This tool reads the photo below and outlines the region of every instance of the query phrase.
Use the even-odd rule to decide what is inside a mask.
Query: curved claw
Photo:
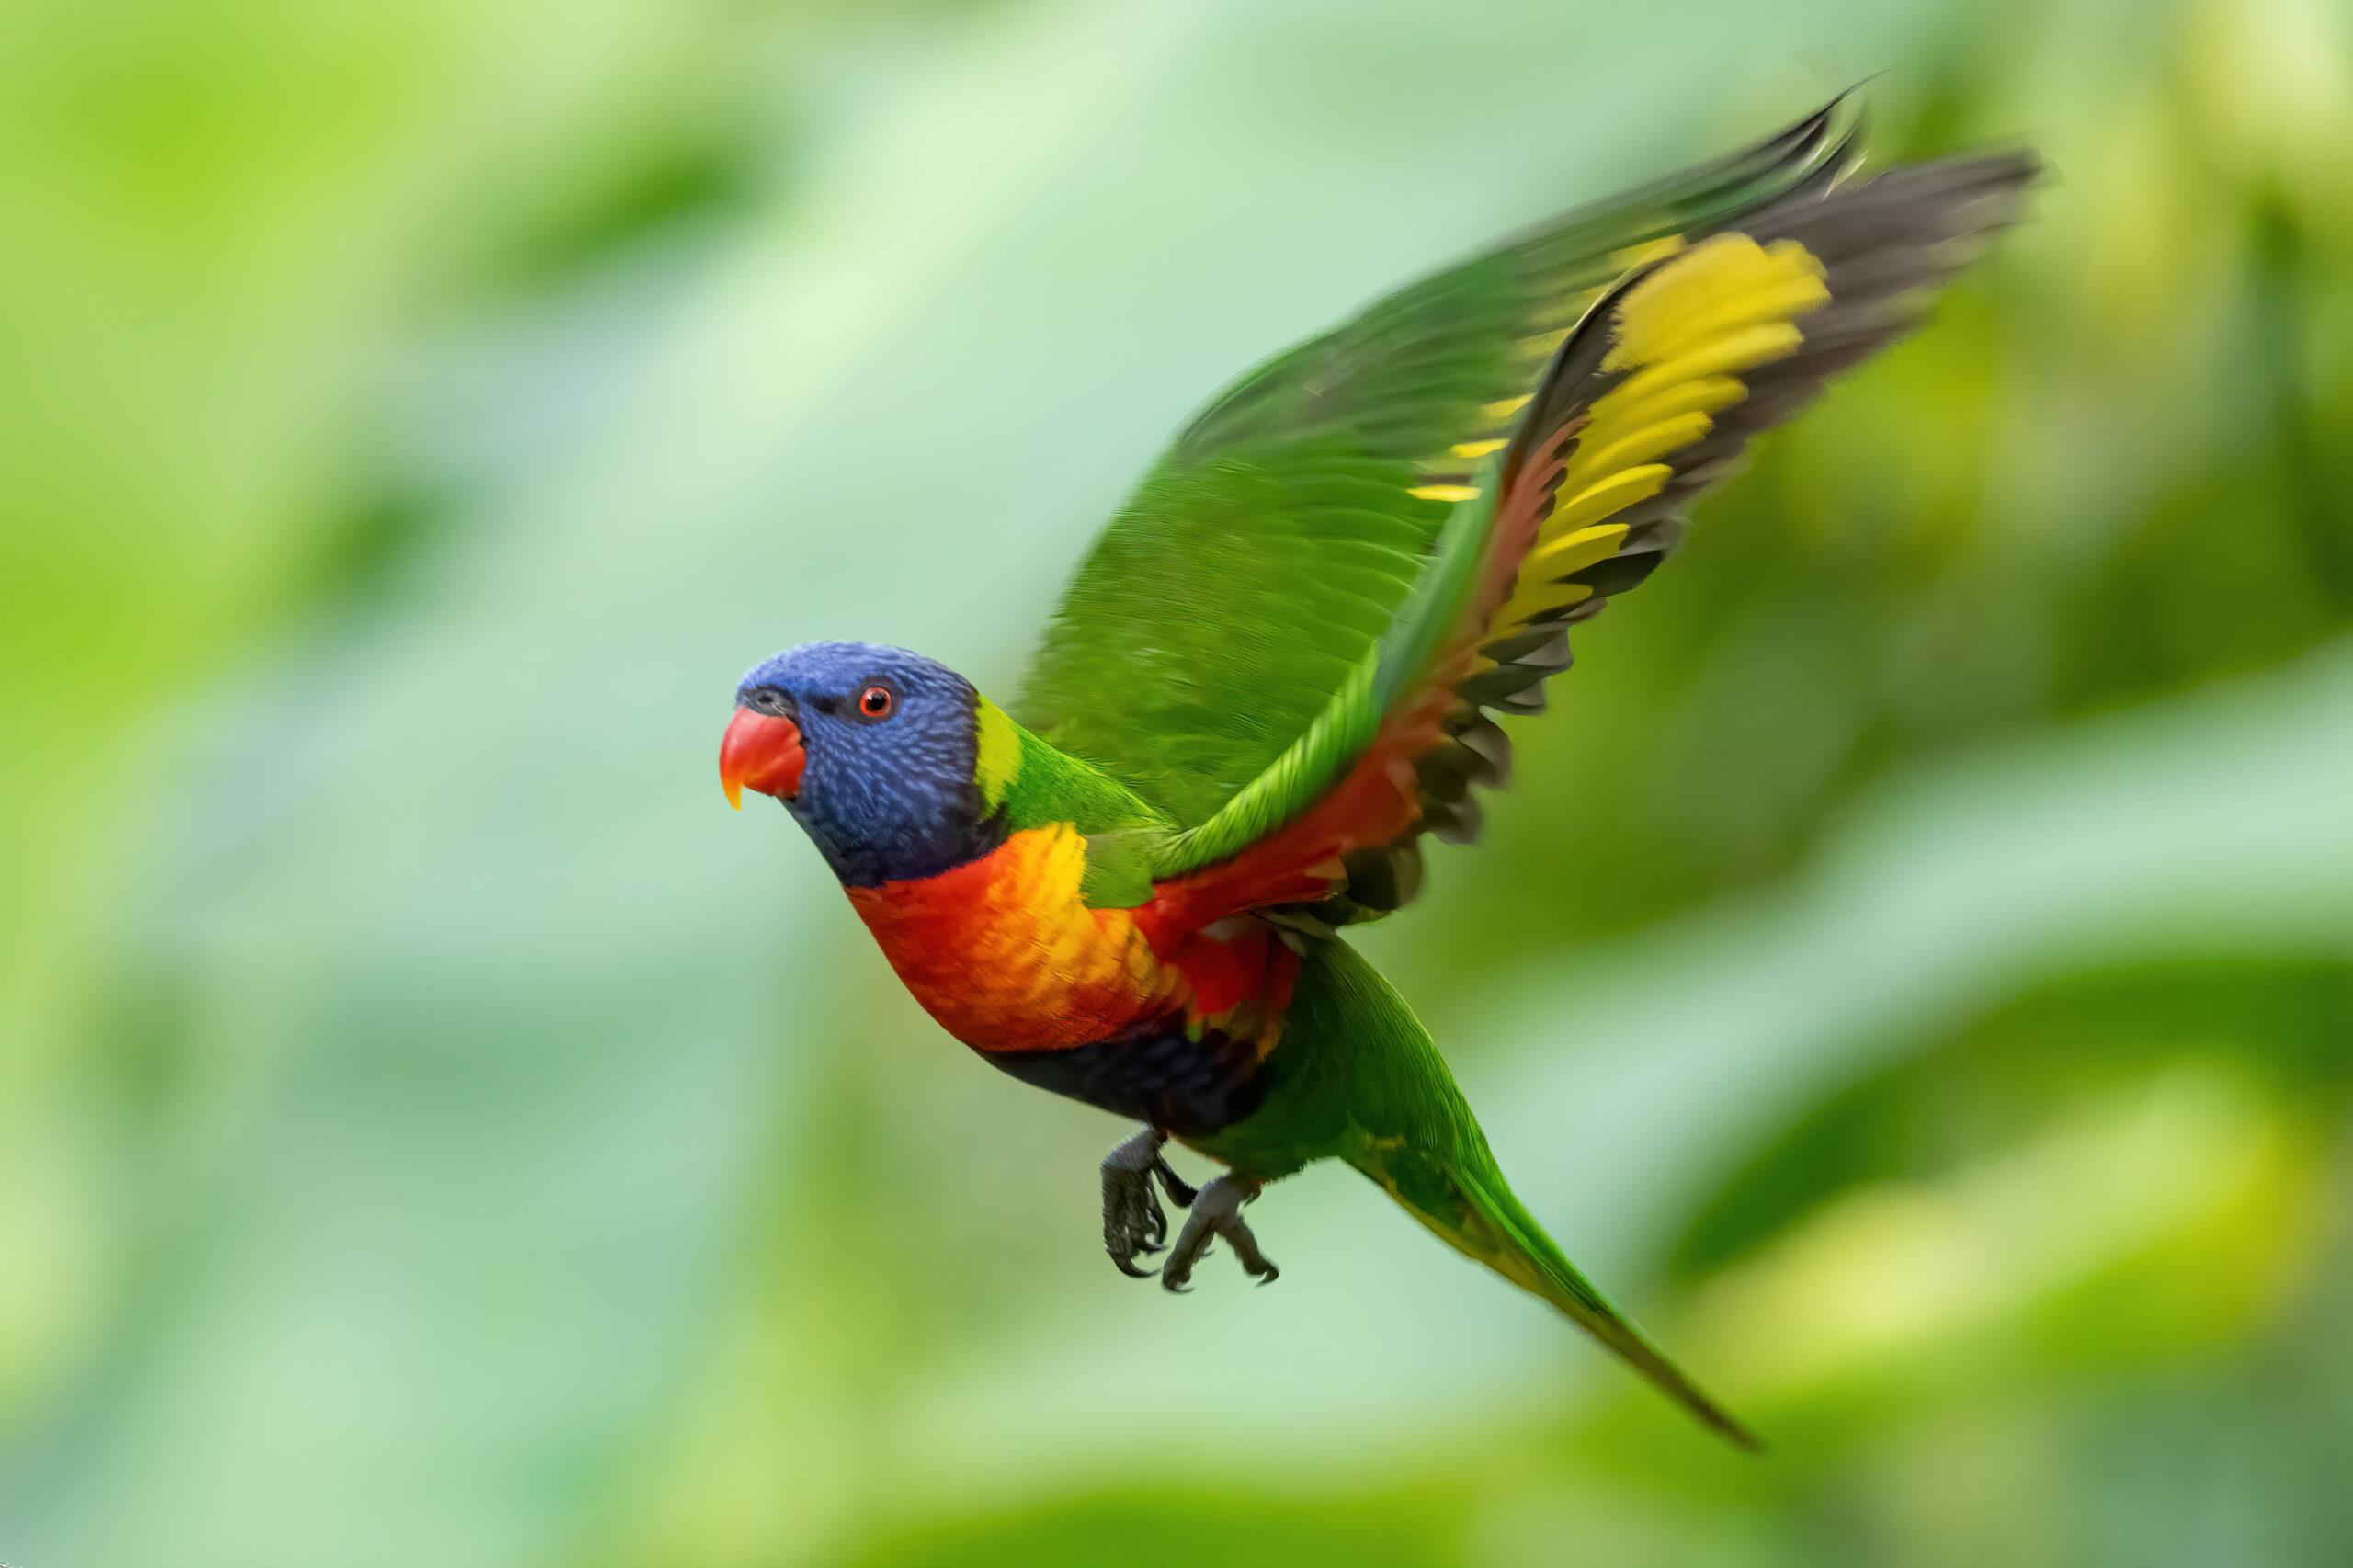
[[[1112,1150],[1101,1164],[1103,1237],[1106,1251],[1122,1273],[1131,1278],[1148,1278],[1158,1269],[1138,1267],[1135,1258],[1165,1251],[1170,1233],[1167,1216],[1154,1190],[1154,1166],[1165,1165],[1158,1153],[1166,1136],[1148,1128]]]
[[[1182,1246],[1163,1268],[1162,1278],[1163,1288],[1173,1293],[1191,1293],[1191,1275],[1196,1266],[1213,1252],[1213,1246],[1203,1243],[1188,1256],[1184,1256]]]
[[[1220,1240],[1231,1246],[1243,1268],[1261,1285],[1273,1282],[1280,1274],[1273,1262],[1265,1256],[1249,1226],[1240,1217],[1240,1209],[1258,1195],[1259,1183],[1230,1174],[1219,1176],[1200,1189],[1162,1274],[1163,1288],[1182,1293],[1199,1262],[1212,1252]]]
[[[1279,1278],[1279,1271],[1263,1253],[1238,1211],[1259,1194],[1260,1183],[1230,1172],[1198,1189],[1178,1176],[1161,1152],[1168,1141],[1167,1133],[1149,1126],[1113,1149],[1101,1164],[1105,1250],[1120,1272],[1132,1279],[1159,1276],[1164,1289],[1173,1294],[1190,1293],[1193,1272],[1219,1239],[1231,1244],[1245,1270],[1261,1286]],[[1154,1184],[1174,1206],[1189,1210],[1172,1247],[1169,1220]],[[1153,1267],[1141,1267],[1136,1259],[1165,1252],[1169,1256]]]

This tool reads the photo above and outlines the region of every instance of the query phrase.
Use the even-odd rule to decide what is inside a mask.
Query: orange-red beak
[[[795,797],[800,785],[806,759],[801,731],[790,719],[738,707],[724,736],[720,756],[720,778],[731,805],[740,810],[740,795],[745,787],[788,801]]]

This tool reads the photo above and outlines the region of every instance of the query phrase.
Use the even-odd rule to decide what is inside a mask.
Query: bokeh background
[[[0,1558],[21,1568],[1018,1565],[2326,1564],[2353,1549],[2353,15],[2329,0],[1171,1],[135,0],[10,8],[0,110]],[[1096,1249],[1094,1163],[1120,1128],[975,1063],[908,1002],[780,814],[724,810],[711,763],[736,672],[777,645],[837,634],[915,643],[1003,695],[1082,542],[1185,413],[1240,367],[1497,232],[1748,139],[1878,71],[1875,145],[1889,156],[2031,140],[2054,168],[2038,219],[1951,298],[1936,329],[1844,386],[1705,509],[1685,557],[1592,632],[1478,851],[1442,851],[1422,904],[1366,939],[1446,1042],[1520,1189],[1578,1257],[1778,1445],[1761,1463],[1722,1449],[1540,1308],[1444,1252],[1347,1170],[1310,1172],[1256,1211],[1283,1282],[1257,1292],[1219,1258],[1186,1300],[1119,1279]]]

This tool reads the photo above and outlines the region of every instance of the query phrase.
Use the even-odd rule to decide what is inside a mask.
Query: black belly
[[[1023,1081],[1181,1136],[1207,1136],[1245,1119],[1258,1108],[1267,1089],[1256,1042],[1210,1028],[1199,1040],[1174,1027],[1106,1041],[1056,1051],[982,1052],[996,1067]]]

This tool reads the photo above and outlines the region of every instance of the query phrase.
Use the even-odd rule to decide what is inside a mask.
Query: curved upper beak
[[[788,801],[797,794],[806,759],[801,731],[790,719],[738,707],[727,729],[720,754],[720,778],[731,805],[740,810],[742,790],[747,788]]]

